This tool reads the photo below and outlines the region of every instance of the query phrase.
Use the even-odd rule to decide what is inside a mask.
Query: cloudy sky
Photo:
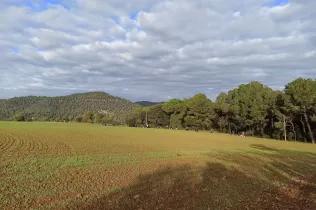
[[[103,91],[135,101],[140,100],[162,101],[171,98],[180,98],[189,97],[197,93],[204,93],[213,100],[220,92],[227,91],[241,84],[256,80],[276,89],[282,88],[285,84],[298,77],[316,79],[316,0],[246,0],[242,1],[232,0],[110,0],[0,0],[0,98],[28,95],[45,95],[52,96],[91,91]]]

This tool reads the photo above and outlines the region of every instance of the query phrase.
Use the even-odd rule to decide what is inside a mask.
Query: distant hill
[[[164,102],[157,102],[143,101],[139,101],[134,103],[143,107],[147,107],[159,104],[162,104]]]
[[[103,92],[87,92],[89,93],[72,94],[74,95],[55,97],[39,97],[35,96],[19,97],[8,99],[0,99],[0,120],[10,120],[15,114],[20,113],[29,118],[37,119],[44,118],[48,118],[53,119],[57,117],[75,117],[81,115],[85,112],[90,111],[97,111],[111,115],[117,120],[123,122],[126,118],[138,105],[124,99],[107,94]]]

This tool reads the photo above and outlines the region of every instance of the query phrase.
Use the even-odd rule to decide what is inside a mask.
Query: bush
[[[14,121],[21,121],[19,122],[24,121],[25,121],[25,116],[22,114],[16,114],[13,118]]]
[[[81,122],[83,121],[82,116],[77,116],[76,118],[75,116],[75,121],[80,123]]]

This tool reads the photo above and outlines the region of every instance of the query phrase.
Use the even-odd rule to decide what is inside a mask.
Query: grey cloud
[[[0,23],[0,91],[0,97],[8,97],[24,95],[60,95],[97,90],[104,91],[133,100],[149,100],[160,101],[167,100],[171,97],[184,98],[200,92],[213,99],[222,91],[227,91],[241,84],[256,80],[277,89],[298,77],[316,78],[316,53],[315,0],[292,1],[286,6],[270,7],[272,0],[222,1],[218,0],[210,1],[205,0],[197,1],[182,0],[172,1],[149,1],[145,0],[121,1],[81,0],[61,1],[70,8],[49,4],[45,10],[35,10],[23,5],[21,0],[0,2],[0,16],[6,17],[6,21]]]
[[[108,1],[100,0],[88,0],[90,1],[82,0],[76,0],[79,7],[94,12],[98,12],[98,13],[103,15],[104,16],[112,16],[114,15],[119,16],[123,16],[127,14],[129,15],[138,11],[145,10],[150,10],[153,6],[159,2],[166,2],[163,0],[150,0],[152,1],[144,0],[134,0],[130,1],[120,0],[106,0]]]

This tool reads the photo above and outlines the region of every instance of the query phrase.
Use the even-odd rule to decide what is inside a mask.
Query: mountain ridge
[[[155,105],[165,103],[163,102],[158,102],[144,101],[138,101],[133,104],[137,104],[143,107],[147,107]]]

